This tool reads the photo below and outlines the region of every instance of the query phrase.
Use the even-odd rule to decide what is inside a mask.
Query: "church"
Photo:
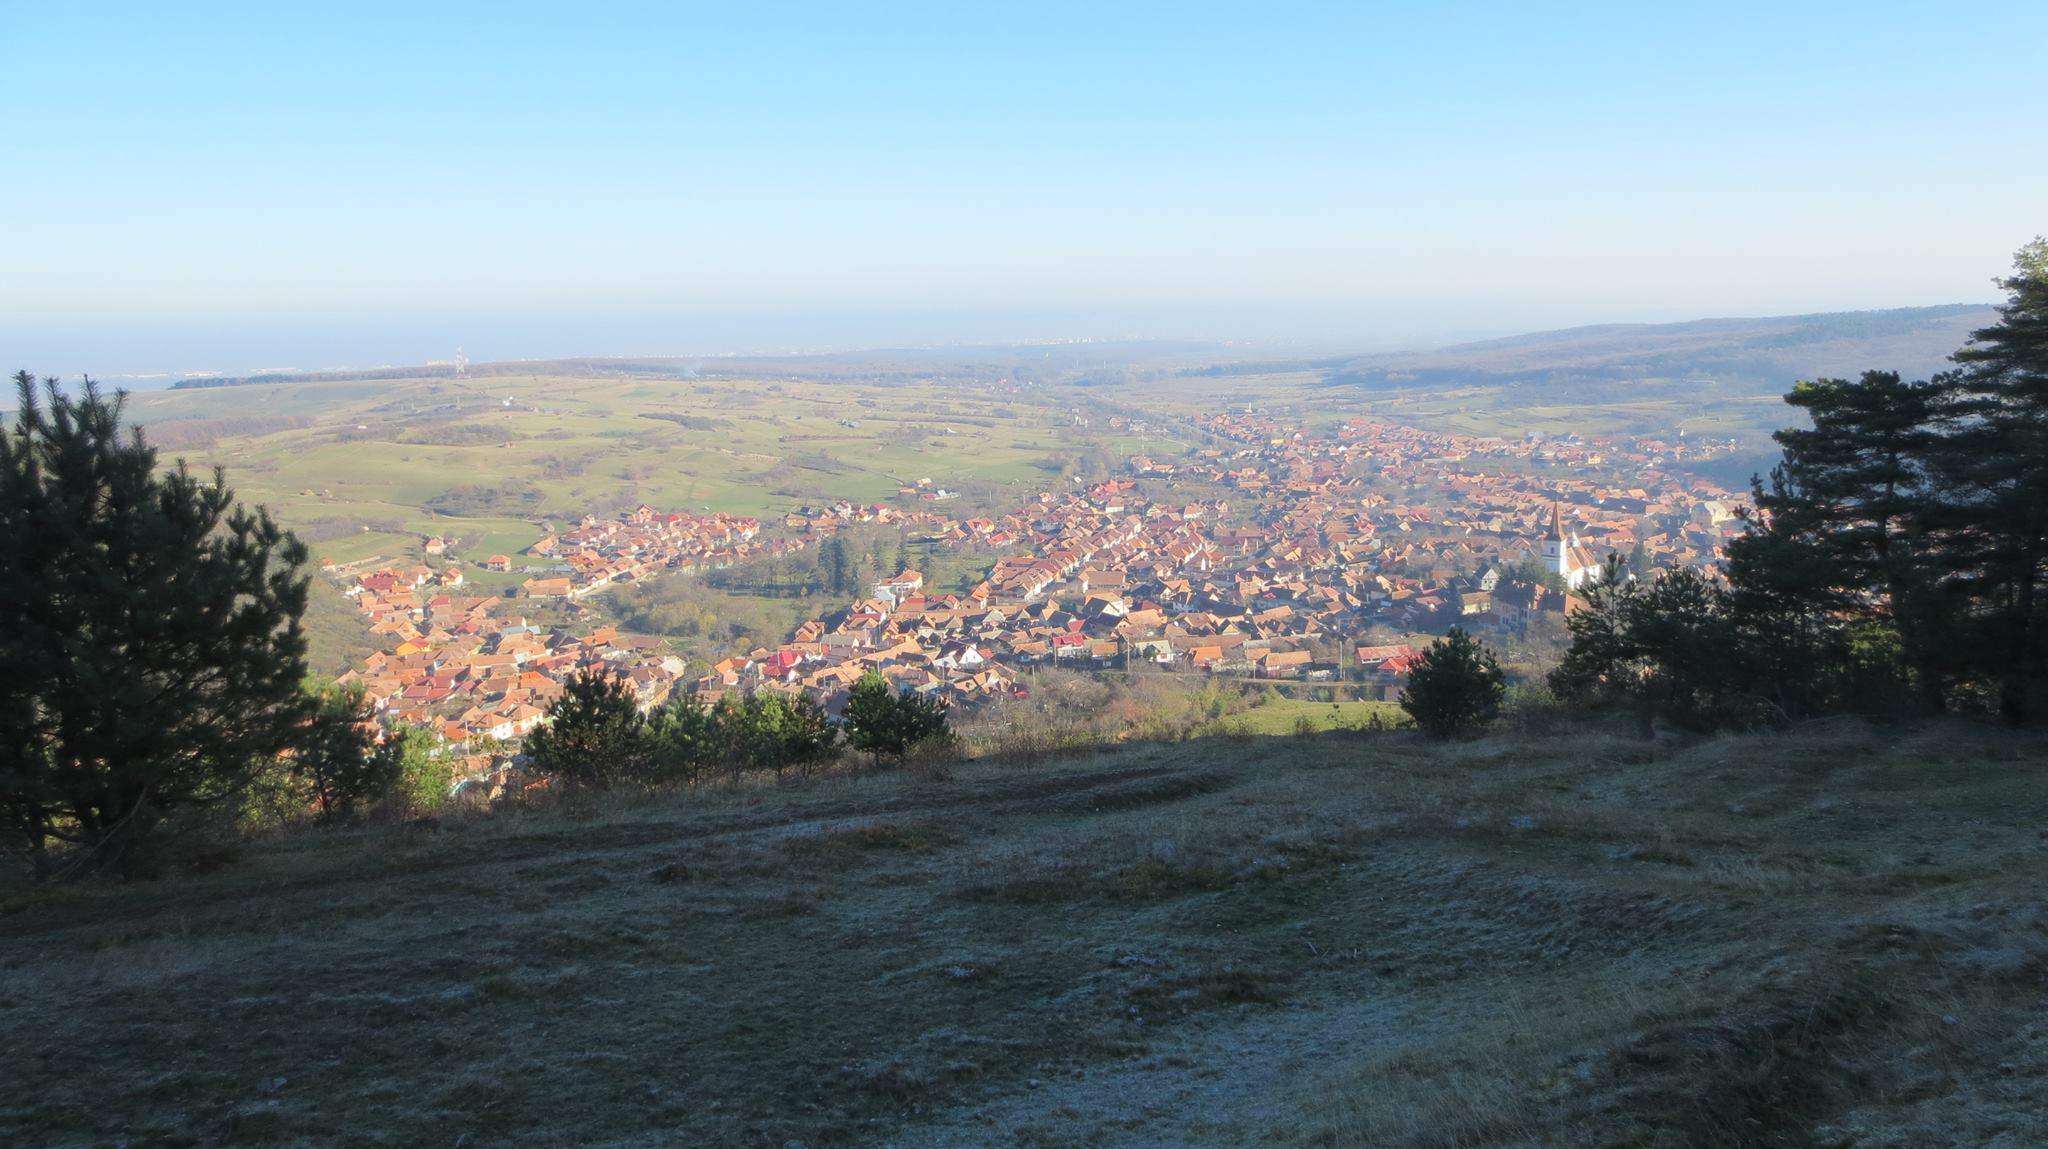
[[[1568,533],[1563,523],[1560,504],[1553,502],[1550,536],[1541,545],[1540,560],[1545,569],[1557,572],[1570,590],[1577,590],[1600,577],[1601,565],[1574,531]]]

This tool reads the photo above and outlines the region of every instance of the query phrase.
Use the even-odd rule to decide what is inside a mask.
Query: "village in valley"
[[[677,693],[805,693],[834,713],[855,680],[873,670],[897,687],[933,696],[964,713],[1030,696],[1032,675],[1043,668],[1161,672],[1347,686],[1351,697],[1393,700],[1422,641],[1455,625],[1492,634],[1562,633],[1561,618],[1583,604],[1576,592],[1606,574],[1714,562],[1742,522],[1734,494],[1684,467],[1717,447],[1679,438],[1487,437],[1417,429],[1367,417],[1311,427],[1287,412],[1251,408],[1190,419],[1206,445],[1174,458],[1127,457],[1111,478],[1040,490],[1010,508],[952,518],[928,479],[902,487],[895,502],[796,508],[770,521],[712,510],[689,514],[642,505],[615,519],[589,515],[514,554],[462,555],[442,536],[425,539],[420,563],[328,565],[328,575],[368,622],[380,648],[341,679],[362,690],[383,723],[433,730],[472,777],[506,761],[575,673],[599,668],[627,680],[645,709]],[[611,590],[795,555],[855,529],[894,531],[927,554],[950,549],[997,556],[969,586],[935,587],[916,566],[881,576],[777,640],[693,666],[660,636],[626,633],[587,604]],[[478,592],[464,568],[497,576],[499,593]]]

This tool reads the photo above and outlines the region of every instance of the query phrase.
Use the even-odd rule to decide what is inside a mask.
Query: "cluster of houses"
[[[576,672],[601,668],[628,681],[645,707],[665,700],[684,675],[685,665],[658,640],[621,634],[609,626],[580,632],[536,625],[522,617],[499,617],[497,611],[509,601],[499,596],[459,594],[460,567],[394,566],[343,577],[344,588],[383,647],[339,679],[341,686],[359,688],[384,724],[429,728],[454,747],[472,748],[495,741],[515,743],[543,720],[547,709]]]
[[[712,569],[801,548],[801,540],[759,541],[759,519],[716,512],[700,515],[658,512],[643,504],[621,520],[585,516],[575,528],[544,536],[527,549],[528,565],[545,564],[540,573],[520,584],[521,595],[537,598],[580,598],[622,583],[642,580],[655,573]],[[508,555],[494,555],[484,561],[488,570],[511,571],[515,561]]]
[[[1205,431],[1246,445],[1235,451],[1203,451],[1194,461],[1168,465],[1174,474],[1195,476],[1291,505],[1284,515],[1327,519],[1332,502],[1354,502],[1404,536],[1428,537],[1411,555],[1392,542],[1391,566],[1414,569],[1429,561],[1474,567],[1557,533],[1553,506],[1561,504],[1569,533],[1590,556],[1636,553],[1652,568],[1712,563],[1721,559],[1723,545],[1742,530],[1735,495],[1715,483],[1671,469],[1668,443],[1612,437],[1588,441],[1575,436],[1513,440],[1415,429],[1365,418],[1352,418],[1328,434],[1309,431],[1275,416],[1240,412],[1203,420]],[[1148,460],[1137,460],[1141,473],[1161,466]]]
[[[460,564],[394,565],[351,574],[329,567],[383,646],[338,681],[361,690],[383,723],[431,729],[457,749],[518,740],[543,721],[548,707],[578,671],[602,669],[629,681],[645,708],[661,704],[683,679],[685,664],[658,639],[620,634],[608,625],[577,632],[497,615],[508,603],[504,597],[460,593],[466,581]],[[701,571],[795,551],[851,523],[930,525],[941,520],[928,514],[843,502],[784,516],[785,536],[763,540],[759,519],[716,512],[698,515],[659,512],[644,504],[620,519],[587,516],[570,529],[544,535],[516,559],[494,554],[480,563],[487,570],[533,572],[517,589],[522,599],[575,600],[611,587],[669,572]],[[452,544],[438,536],[426,540],[423,549],[431,556],[447,556]],[[487,758],[468,764],[481,771]]]
[[[849,526],[868,524],[909,528],[946,522],[944,518],[930,511],[918,510],[907,511],[881,504],[858,504],[848,500],[840,500],[826,507],[802,507],[784,514],[781,521],[784,528],[805,541],[834,534]],[[937,493],[928,479],[900,489],[898,494],[924,499]]]
[[[755,518],[661,514],[645,506],[618,520],[589,519],[533,545],[524,561],[549,565],[519,588],[531,598],[572,598],[661,571],[704,569],[798,549],[857,522],[894,526],[936,545],[997,551],[980,583],[950,592],[930,587],[915,569],[876,581],[860,599],[802,623],[786,641],[715,662],[693,677],[656,641],[598,629],[579,635],[492,616],[504,599],[459,596],[460,571],[399,566],[356,576],[347,590],[390,646],[350,675],[392,721],[431,726],[453,742],[518,738],[538,723],[570,674],[599,665],[627,677],[648,707],[680,688],[711,695],[764,691],[808,694],[835,711],[854,680],[874,671],[898,687],[963,705],[1026,695],[1035,667],[1154,668],[1277,679],[1351,679],[1392,698],[1420,652],[1412,637],[1451,626],[1514,626],[1576,609],[1580,591],[1614,554],[1654,567],[1713,563],[1741,522],[1731,493],[1664,467],[1670,444],[1567,438],[1511,440],[1416,430],[1365,418],[1315,430],[1274,415],[1246,411],[1205,418],[1202,428],[1224,443],[1170,462],[1134,457],[1121,476],[1081,489],[1039,492],[1008,512],[954,520],[932,511],[845,502],[785,514],[778,538],[764,539]]]
[[[371,655],[341,679],[341,685],[359,687],[384,722],[428,727],[453,744],[518,739],[536,726],[567,680],[581,670],[602,668],[628,679],[646,707],[664,700],[684,674],[684,664],[657,640],[619,634],[611,627],[599,627],[582,634],[531,625],[524,617],[494,618],[502,597],[450,595],[438,587],[423,568],[381,569],[362,576],[346,589],[389,648]]]
[[[1132,459],[1128,475],[1079,492],[1042,492],[1009,514],[944,522],[925,537],[941,545],[994,547],[1003,551],[980,584],[958,594],[929,592],[914,570],[884,581],[842,612],[810,620],[786,643],[719,662],[695,682],[700,691],[809,691],[830,705],[847,684],[871,669],[904,688],[964,703],[1023,692],[1033,666],[1124,667],[1139,665],[1270,678],[1359,677],[1391,698],[1419,653],[1415,644],[1383,642],[1388,635],[1437,632],[1450,625],[1516,625],[1582,605],[1573,592],[1599,576],[1610,553],[1656,567],[1711,563],[1740,525],[1730,494],[1710,484],[1668,473],[1631,441],[1507,440],[1428,432],[1358,418],[1326,434],[1247,412],[1212,417],[1203,429],[1242,446],[1172,462]],[[1241,498],[1181,499],[1186,479],[1234,490]],[[1529,561],[1557,579],[1503,578],[1505,566]]]

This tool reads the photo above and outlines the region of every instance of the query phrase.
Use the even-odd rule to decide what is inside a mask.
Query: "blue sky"
[[[1939,4],[721,5],[69,5],[0,1],[0,258],[0,353],[44,372],[227,370],[419,360],[465,347],[473,358],[808,349],[897,343],[1140,336],[1283,340],[1357,347],[1583,323],[1987,300],[2010,252],[2048,220],[2048,4]]]

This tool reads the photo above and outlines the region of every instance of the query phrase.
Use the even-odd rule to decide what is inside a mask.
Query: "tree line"
[[[929,563],[928,547],[912,546],[906,531],[872,527],[852,527],[829,536],[816,546],[708,572],[704,580],[715,588],[763,596],[809,596],[821,593],[837,598],[862,595],[871,584],[909,570],[922,571]]]
[[[919,750],[950,743],[951,734],[945,705],[909,690],[894,690],[872,670],[851,687],[841,722],[836,723],[813,697],[758,691],[706,701],[694,693],[678,692],[650,713],[643,713],[631,685],[624,680],[601,672],[579,672],[549,709],[546,722],[526,737],[525,754],[530,769],[574,789],[603,789],[629,785],[694,784],[720,777],[735,781],[745,772],[807,773],[836,756],[841,744],[870,756],[874,764],[900,763]]]
[[[1753,483],[1754,504],[1743,535],[1729,543],[1724,571],[1675,570],[1636,580],[1614,568],[1585,595],[1590,608],[1569,618],[1572,645],[1549,682],[1560,697],[1583,704],[1632,704],[1646,727],[1658,720],[1712,727],[1840,712],[1931,713],[1954,709],[1984,710],[2015,724],[2039,719],[2048,698],[2048,601],[2041,592],[2048,565],[2048,240],[2037,239],[2018,251],[1999,319],[1953,355],[1954,369],[1917,382],[1887,371],[1800,383],[1786,398],[1811,424],[1776,433],[1783,461]]]

